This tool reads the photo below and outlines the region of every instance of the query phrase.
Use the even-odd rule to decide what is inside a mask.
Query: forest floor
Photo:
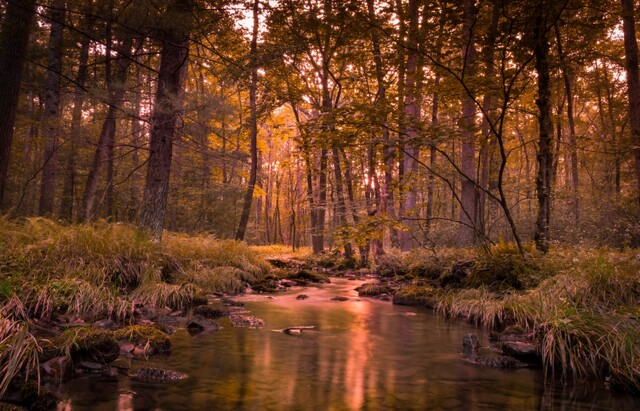
[[[260,320],[244,313],[230,297],[243,292],[274,293],[294,285],[329,282],[331,275],[368,279],[358,290],[362,297],[392,299],[395,304],[429,307],[448,317],[460,317],[497,332],[494,339],[532,345],[535,356],[547,372],[572,381],[595,377],[626,390],[638,390],[640,377],[640,255],[637,250],[619,251],[558,246],[545,256],[530,248],[524,261],[512,245],[500,244],[487,251],[468,249],[415,250],[407,253],[388,252],[363,269],[336,251],[313,256],[308,249],[291,250],[283,246],[252,247],[233,241],[222,241],[209,236],[191,236],[169,233],[158,244],[129,225],[99,222],[92,225],[64,226],[45,219],[9,220],[0,218],[0,397],[7,401],[45,410],[56,400],[38,387],[41,381],[66,379],[78,373],[95,372],[108,373],[127,372],[108,365],[120,355],[148,356],[171,350],[169,334],[179,326],[194,332],[216,331],[218,317],[229,314],[238,325],[255,326]],[[178,378],[170,373],[153,378]]]

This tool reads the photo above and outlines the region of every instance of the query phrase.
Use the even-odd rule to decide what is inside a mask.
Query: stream
[[[487,334],[463,321],[446,320],[425,309],[397,306],[390,303],[358,297],[354,289],[363,282],[332,278],[332,283],[318,287],[298,288],[274,296],[250,295],[239,297],[251,314],[264,319],[265,325],[262,329],[234,328],[226,317],[219,321],[223,329],[211,334],[191,336],[182,329],[172,335],[172,354],[162,357],[152,357],[148,360],[119,358],[117,364],[135,369],[145,367],[160,367],[186,372],[191,378],[177,383],[157,384],[139,382],[127,377],[81,376],[55,389],[64,399],[58,410],[385,410],[473,410],[477,409],[526,410],[640,410],[640,398],[607,390],[601,385],[580,384],[569,388],[546,382],[540,369],[497,370],[477,367],[461,360],[462,337],[469,333],[476,333],[481,342],[487,343]],[[289,335],[276,331],[293,326],[316,326],[298,335]],[[348,297],[348,301],[331,301],[334,296]],[[298,294],[307,294],[309,299],[296,300]]]

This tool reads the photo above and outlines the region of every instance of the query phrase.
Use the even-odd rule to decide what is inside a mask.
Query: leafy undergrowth
[[[612,384],[630,390],[640,390],[640,255],[636,249],[625,252],[576,248],[557,248],[547,255],[542,255],[529,248],[527,259],[523,261],[511,245],[500,244],[491,250],[491,254],[483,253],[474,256],[465,251],[458,254],[460,258],[449,258],[451,251],[437,255],[432,252],[412,253],[410,263],[399,264],[402,285],[394,295],[394,302],[401,304],[412,304],[430,307],[447,316],[465,318],[475,324],[499,329],[513,324],[523,328],[535,338],[541,349],[545,370],[551,375],[576,381],[593,376],[610,380]]]
[[[261,255],[242,243],[231,241],[222,241],[210,236],[190,236],[165,232],[162,243],[157,243],[131,225],[101,222],[88,225],[64,226],[44,218],[32,218],[15,221],[0,216],[0,374],[0,396],[18,374],[25,377],[38,373],[38,354],[42,351],[41,344],[32,333],[35,321],[56,321],[60,323],[76,321],[90,321],[108,318],[124,323],[132,318],[136,307],[141,306],[164,309],[183,310],[193,305],[206,303],[206,293],[236,294],[267,276],[271,268]]]

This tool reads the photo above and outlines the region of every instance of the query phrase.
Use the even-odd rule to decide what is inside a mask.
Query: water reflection
[[[580,409],[640,409],[640,400],[599,389],[563,391],[554,386],[546,386],[539,370],[497,370],[476,368],[460,360],[461,339],[465,333],[478,331],[461,322],[449,322],[418,309],[415,317],[401,316],[408,309],[377,301],[358,300],[354,288],[358,283],[338,280],[322,289],[305,289],[309,299],[300,301],[294,298],[301,290],[269,300],[262,296],[246,296],[247,308],[265,320],[266,326],[261,330],[231,328],[229,323],[223,323],[224,329],[214,334],[193,338],[185,332],[178,332],[173,339],[174,352],[169,357],[122,363],[133,368],[151,366],[164,367],[186,372],[191,376],[187,381],[168,385],[140,383],[126,378],[81,378],[60,388],[68,398],[59,410],[290,410],[475,409],[551,410]],[[296,337],[272,331],[299,325],[313,325],[317,327]],[[329,301],[335,295],[348,296],[350,300],[343,302]]]

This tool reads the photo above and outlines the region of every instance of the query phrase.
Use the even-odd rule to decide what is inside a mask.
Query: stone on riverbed
[[[210,319],[201,317],[195,317],[189,321],[187,325],[187,329],[190,334],[194,334],[204,332],[208,332],[217,331],[221,328],[216,322]]]
[[[134,373],[128,375],[131,377],[136,379],[140,381],[152,383],[163,383],[179,381],[184,380],[188,378],[187,374],[182,372],[165,369],[155,368],[141,368]]]
[[[492,368],[523,368],[528,366],[527,364],[522,362],[517,359],[510,356],[500,355],[490,352],[486,354],[479,354],[478,352],[481,346],[477,338],[474,334],[469,334],[463,337],[463,355],[466,360],[476,365]]]
[[[238,314],[230,315],[231,324],[235,327],[239,327],[258,328],[264,326],[264,321],[256,317]]]
[[[304,300],[309,298],[308,295],[304,294],[301,294],[296,297],[297,300]]]
[[[535,344],[524,342],[511,341],[507,342],[503,342],[501,347],[504,354],[518,359],[523,361],[536,363],[540,362],[540,356],[537,348]]]
[[[193,314],[196,316],[200,316],[205,318],[214,319],[229,315],[230,311],[226,309],[214,307],[210,305],[201,305],[193,309]]]
[[[333,301],[347,301],[349,298],[342,296],[336,296],[330,299]]]

